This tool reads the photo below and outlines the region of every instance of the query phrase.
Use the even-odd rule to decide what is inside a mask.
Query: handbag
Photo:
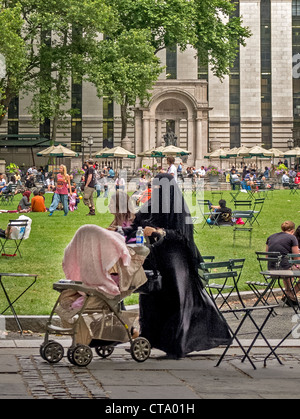
[[[145,273],[147,278],[147,282],[142,285],[142,286],[135,290],[135,293],[143,294],[147,294],[148,295],[157,292],[161,291],[162,287],[162,276],[158,270],[154,269],[152,270],[145,270]]]
[[[162,290],[162,276],[160,272],[155,268],[155,262],[152,260],[156,258],[155,257],[153,251],[149,253],[148,261],[152,269],[145,269],[144,271],[146,275],[147,279],[147,282],[146,282],[140,287],[134,291],[136,293],[149,295],[158,292]],[[151,247],[158,245],[162,242],[162,238],[159,238],[161,239],[157,241],[155,245],[151,245]]]

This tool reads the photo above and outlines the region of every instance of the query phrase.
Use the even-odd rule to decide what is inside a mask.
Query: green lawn
[[[67,217],[63,217],[63,211],[56,211],[52,217],[48,217],[48,213],[30,213],[29,215],[32,219],[32,228],[30,238],[22,243],[21,250],[24,258],[17,257],[11,258],[0,257],[1,272],[30,273],[38,274],[38,282],[19,301],[16,305],[17,314],[49,314],[58,295],[52,288],[52,283],[64,277],[62,267],[62,261],[65,247],[70,241],[79,227],[85,224],[96,224],[107,228],[113,217],[108,213],[104,214],[96,213],[96,217],[86,217],[88,210],[81,201],[77,211],[69,213]],[[232,227],[221,228],[215,227],[211,229],[207,226],[202,230],[202,224],[195,224],[195,240],[202,254],[215,255],[217,260],[225,260],[231,258],[247,258],[240,284],[240,290],[246,290],[245,280],[260,278],[259,271],[255,255],[256,250],[264,251],[266,239],[270,234],[280,231],[280,226],[283,221],[289,219],[294,221],[296,225],[300,224],[300,216],[299,195],[291,195],[288,190],[274,191],[274,196],[267,199],[259,219],[260,226],[255,225],[253,232],[252,247],[249,248],[248,235],[238,235],[235,249],[233,249],[233,236]],[[19,291],[20,279],[7,279],[6,284],[12,299]],[[9,220],[18,218],[18,214],[0,213],[0,227],[5,228]],[[6,206],[2,206],[2,209],[15,209],[21,196],[17,195],[13,204]],[[232,207],[231,198],[227,191],[222,195],[227,201],[229,207]],[[205,192],[205,198],[211,199],[215,205],[220,197],[213,198],[209,192]],[[4,308],[4,297],[1,290],[0,295],[0,313]],[[46,194],[46,206],[50,206],[51,194]],[[134,303],[138,301],[135,294],[127,303]]]

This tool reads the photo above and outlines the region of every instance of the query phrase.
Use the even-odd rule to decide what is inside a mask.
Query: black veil
[[[138,226],[146,227],[146,226],[162,228],[168,230],[174,230],[185,240],[188,247],[194,260],[195,265],[198,266],[203,260],[197,247],[194,241],[194,229],[190,212],[186,202],[173,176],[169,174],[160,173],[153,179],[152,186],[152,192],[150,200],[144,204],[140,211],[136,215],[133,227],[135,231]]]

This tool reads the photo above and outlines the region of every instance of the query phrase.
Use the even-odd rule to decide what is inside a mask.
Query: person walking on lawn
[[[89,213],[86,215],[90,216],[95,215],[95,206],[93,198],[94,190],[95,192],[96,177],[96,173],[94,167],[93,168],[94,163],[92,159],[90,159],[86,162],[88,167],[85,173],[85,180],[84,193],[83,200],[84,204],[88,206],[89,208]]]
[[[64,212],[64,216],[68,216],[67,215],[69,211],[68,202],[68,197],[69,191],[71,194],[71,188],[70,177],[67,173],[67,169],[65,165],[60,165],[59,168],[59,172],[57,175],[57,184],[53,199],[49,209],[49,216],[52,216],[54,211],[57,209],[59,203],[61,202],[63,206]]]

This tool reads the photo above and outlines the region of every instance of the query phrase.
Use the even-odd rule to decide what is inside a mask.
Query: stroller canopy
[[[124,237],[117,233],[95,225],[84,225],[78,229],[73,238],[65,250],[63,261],[63,268],[66,278],[75,281],[79,281],[90,287],[94,287],[108,297],[112,298],[120,294],[120,288],[109,273],[111,269],[116,263],[121,261],[125,267],[130,265],[131,261],[130,253],[125,243]]]

